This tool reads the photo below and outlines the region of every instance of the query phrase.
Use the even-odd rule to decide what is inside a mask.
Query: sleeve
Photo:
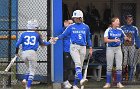
[[[134,39],[136,46],[138,45],[139,35],[138,28],[134,26],[133,27],[135,28]]]
[[[106,30],[104,34],[104,37],[108,37],[109,28],[107,29]]]
[[[121,28],[122,34],[122,38],[126,37],[126,36],[123,30]]]
[[[45,41],[43,42],[45,46],[47,46],[51,44],[52,43],[48,42]]]
[[[16,48],[19,48],[19,46],[23,41],[22,42],[23,38],[23,34],[22,33],[19,39],[16,44]]]
[[[86,36],[87,42],[89,47],[92,47],[92,44],[90,36],[91,35],[90,30],[89,26],[88,28],[87,26],[87,32]]]
[[[70,35],[71,31],[71,26],[70,26],[66,28],[64,32],[60,35],[57,37],[60,39],[62,39],[69,35]]]

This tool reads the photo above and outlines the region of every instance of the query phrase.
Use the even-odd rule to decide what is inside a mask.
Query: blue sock
[[[133,77],[134,67],[130,67],[130,75],[129,80],[132,81],[133,79]]]
[[[27,87],[30,88],[34,77],[33,75],[29,75],[28,80]]]
[[[111,71],[107,71],[106,76],[106,83],[111,83]]]
[[[76,73],[76,77],[77,76],[79,80],[82,80],[82,72],[80,67],[76,67],[75,69]]]
[[[121,82],[122,78],[121,74],[122,76],[122,70],[118,70],[116,71],[117,75],[117,80],[116,78],[117,83],[120,82]]]
[[[78,85],[78,79],[76,75],[75,77],[73,86],[74,85]]]
[[[27,82],[28,81],[29,73],[26,73],[24,76],[24,80],[25,78]]]

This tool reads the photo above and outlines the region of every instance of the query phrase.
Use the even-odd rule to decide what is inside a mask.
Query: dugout
[[[134,24],[140,28],[140,25],[137,23],[140,23],[139,18],[140,20],[140,10],[139,12],[140,4],[139,6],[140,2],[139,0],[63,0],[63,22],[66,19],[70,19],[72,15],[72,12],[76,9],[81,9],[83,11],[84,15],[84,19],[86,24],[88,24],[91,29],[91,33],[95,35],[93,36],[92,37],[93,46],[95,47],[98,47],[105,46],[104,42],[103,41],[103,35],[105,30],[108,26],[110,22],[111,17],[116,16],[118,16],[121,20],[121,25],[125,24],[124,23],[124,16],[128,14],[132,14],[134,17]]]
[[[124,19],[125,15],[129,14],[133,15],[134,19],[134,23],[133,24],[140,28],[140,20],[139,22],[140,16],[140,10],[139,12],[140,6],[140,1],[138,0],[63,0],[63,21],[67,19],[71,19],[72,13],[74,10],[79,9],[83,11],[84,15],[84,19],[85,23],[89,25],[91,34],[92,34],[93,49],[97,50],[99,51],[94,51],[93,54],[93,58],[94,56],[96,60],[102,63],[106,64],[104,60],[105,60],[105,51],[98,50],[98,49],[104,49],[105,47],[105,43],[104,45],[103,38],[104,32],[109,25],[111,17],[116,16],[118,16],[119,17],[121,21],[121,25],[125,24],[124,23]],[[104,74],[105,76],[105,72],[103,68],[103,76]],[[102,67],[104,68],[106,67]]]

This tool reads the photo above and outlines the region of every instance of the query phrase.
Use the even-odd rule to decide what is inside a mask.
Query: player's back
[[[41,42],[40,36],[37,32],[33,31],[27,31],[23,33],[22,34],[16,45],[16,46],[20,46],[18,45],[22,44],[22,49],[23,51],[28,50],[35,50],[36,51],[38,47],[40,42]]]

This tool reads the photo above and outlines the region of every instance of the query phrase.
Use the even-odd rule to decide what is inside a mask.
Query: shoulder
[[[131,26],[137,30],[138,28],[135,26]]]
[[[122,28],[119,27],[116,29],[122,31]]]
[[[123,30],[125,27],[126,29],[126,25],[122,25],[120,28]]]
[[[112,29],[113,28],[109,27],[104,31],[107,32],[108,32],[112,30]]]
[[[87,24],[83,23],[82,23],[84,26],[89,28],[89,26]]]

